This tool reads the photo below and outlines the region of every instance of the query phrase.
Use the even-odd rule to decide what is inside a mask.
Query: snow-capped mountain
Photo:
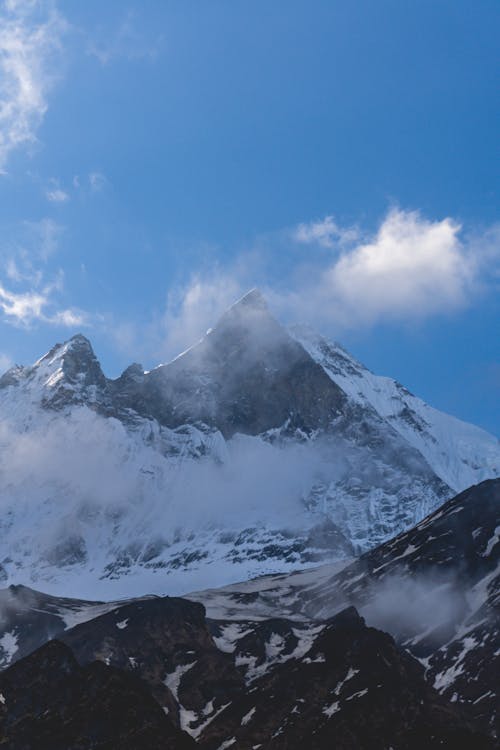
[[[88,340],[80,334],[53,349],[32,366],[11,368],[0,380],[0,491],[4,508],[0,522],[0,563],[3,580],[70,594],[77,579],[79,596],[107,598],[148,592],[176,593],[353,556],[414,525],[459,489],[500,471],[499,441],[483,431],[433,410],[390,379],[375,377],[341,348],[300,329],[290,333],[271,316],[262,297],[255,289],[230,308],[200,342],[169,363],[146,373],[135,363],[114,381],[106,378]]]

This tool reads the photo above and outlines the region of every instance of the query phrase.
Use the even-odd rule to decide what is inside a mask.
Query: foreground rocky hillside
[[[197,605],[161,599],[154,603],[157,607],[166,601],[166,611],[155,632],[150,630],[151,620],[144,605],[126,613],[132,617],[113,623],[115,631],[125,634],[108,640],[98,621],[86,634],[85,643],[74,633],[67,633],[79,661],[68,647],[54,640],[0,674],[0,743],[7,748],[121,748],[231,748],[300,748],[312,743],[318,749],[330,747],[334,735],[337,748],[453,748],[473,745],[478,748],[494,747],[487,737],[475,731],[465,717],[425,682],[422,666],[395,645],[391,637],[366,625],[352,608],[327,621],[318,633],[310,632],[306,648],[285,654],[279,664],[252,675],[238,666],[238,659],[217,649],[203,618],[194,612],[182,623],[178,645],[179,623],[170,610],[172,605],[202,609]],[[134,641],[127,646],[128,623],[141,624],[147,648]],[[119,668],[109,665],[131,651],[137,654]],[[254,637],[245,650],[250,653],[261,645]],[[189,642],[182,644],[182,627],[187,631]],[[161,646],[160,654],[148,648],[149,643]],[[271,629],[275,647],[279,646],[276,630]],[[109,655],[103,659],[103,643]]]
[[[30,743],[54,733],[54,748],[61,747],[83,727],[93,738],[73,747],[119,747],[125,736],[131,748],[141,732],[151,732],[150,746],[178,747],[231,748],[330,748],[333,735],[339,748],[493,747],[498,733],[497,675],[500,639],[498,609],[500,480],[485,482],[455,497],[411,530],[386,543],[339,571],[330,566],[291,575],[272,576],[190,596],[194,601],[173,597],[147,597],[135,600],[99,603],[53,597],[18,586],[0,592],[2,619],[0,634],[4,670],[0,675],[0,727],[8,747],[45,747]],[[112,716],[117,706],[135,705],[126,721],[112,728],[92,707],[102,700],[102,690],[107,690],[105,705]]]

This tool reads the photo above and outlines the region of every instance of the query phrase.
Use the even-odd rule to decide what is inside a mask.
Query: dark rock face
[[[479,747],[491,747],[489,741],[473,733],[457,712],[437,695],[426,683],[420,665],[397,647],[391,637],[367,626],[352,607],[331,619],[316,638],[308,652],[300,658],[291,658],[251,684],[247,692],[219,715],[201,735],[200,745],[208,750],[233,746],[239,750],[250,750],[255,747],[293,750],[305,747],[367,750],[390,747],[409,748],[467,747],[467,743],[477,742]]]
[[[99,662],[80,667],[68,647],[57,641],[52,641],[0,674],[0,745],[8,750],[106,750],[117,750],[125,747],[131,750],[187,750],[196,746],[191,738],[174,726],[153,698],[144,684],[133,676]]]
[[[52,408],[61,408],[70,402],[83,403],[100,401],[101,409],[107,401],[107,380],[104,375],[90,343],[84,336],[77,334],[66,344],[62,345],[58,344],[41,360],[41,364],[50,362],[54,357],[60,357],[62,376],[60,383],[53,391],[50,397],[46,399],[45,405]]]
[[[489,747],[482,735],[498,736],[499,604],[498,543],[500,480],[485,482],[457,496],[415,528],[363,556],[360,560],[329,578],[309,572],[302,587],[290,576],[275,576],[275,590],[265,578],[259,591],[259,580],[214,593],[221,614],[207,621],[203,605],[176,598],[150,598],[105,605],[47,596],[21,587],[11,587],[0,595],[2,650],[16,645],[14,661],[53,636],[66,642],[85,669],[97,660],[142,680],[174,726],[190,733],[203,748],[234,747],[299,748],[311,743],[316,748],[329,747],[333,737],[339,748]],[[367,627],[352,606],[332,618],[331,614],[353,602],[374,627]],[[271,609],[274,595],[277,613],[286,611],[287,617],[258,618]],[[65,631],[67,623],[79,619],[87,621]],[[473,738],[471,727],[483,734]],[[382,631],[390,631],[396,642]],[[228,600],[224,619],[224,598]]]
[[[203,606],[183,599],[164,597],[134,602],[123,606],[75,627],[59,636],[74,652],[80,663],[85,664],[100,660],[114,667],[130,671],[148,683],[154,696],[176,725],[180,725],[179,703],[186,712],[193,711],[193,717],[203,714],[206,720],[243,689],[243,678],[234,663],[234,657],[217,649],[208,629]]]
[[[237,432],[255,435],[283,425],[288,421],[291,426],[307,431],[326,426],[338,415],[346,399],[340,388],[334,384],[319,365],[314,362],[301,345],[294,341],[269,313],[265,302],[257,291],[252,291],[226,313],[215,328],[201,342],[177,359],[148,373],[131,394],[129,406],[140,413],[155,417],[163,424],[175,427],[188,422],[199,421],[218,428],[226,438]]]
[[[459,494],[411,530],[367,553],[321,586],[297,592],[296,610],[315,618],[324,618],[337,608],[350,602],[360,609],[368,621],[392,634],[396,640],[425,664],[427,680],[445,697],[464,708],[482,730],[500,737],[500,706],[497,686],[500,669],[500,513],[500,480],[488,480]]]
[[[500,670],[500,541],[500,480],[489,480],[467,490],[448,502],[410,531],[364,555],[352,566],[338,574],[306,608],[316,616],[330,608],[335,598],[355,603],[374,624],[390,631],[398,641],[426,665],[428,679],[443,696],[465,708],[478,727],[500,737],[500,698],[497,687]]]
[[[6,589],[0,590],[0,670],[14,661],[26,656],[53,638],[58,638],[67,627],[67,623],[85,611],[84,617],[91,618],[100,612],[101,603],[51,596],[23,586],[10,586]],[[11,644],[10,649],[6,647]]]
[[[188,750],[197,746],[209,750],[233,747],[250,750],[257,746],[293,750],[305,747],[345,750],[383,748],[492,748],[491,740],[473,731],[458,709],[439,695],[424,679],[422,666],[398,647],[390,636],[367,626],[353,607],[312,629],[284,620],[271,620],[247,625],[236,639],[236,662],[254,656],[254,673],[234,667],[234,655],[218,650],[209,634],[202,607],[186,601],[160,599],[130,603],[66,632],[65,644],[54,640],[0,673],[0,746],[13,750],[69,750],[135,748]],[[220,623],[219,628],[235,630],[235,624]],[[188,727],[191,738],[179,727],[179,723]],[[77,662],[68,642],[79,652]],[[280,658],[273,661],[273,652],[279,652]]]

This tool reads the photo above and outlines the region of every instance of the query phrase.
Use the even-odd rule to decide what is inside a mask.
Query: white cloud
[[[47,191],[46,193],[47,201],[55,203],[64,203],[68,201],[70,197],[68,193],[63,190],[59,188],[55,188]]]
[[[85,325],[88,320],[87,315],[81,311],[60,306],[59,299],[64,290],[64,274],[61,268],[51,268],[47,265],[58,250],[60,239],[65,228],[47,217],[37,222],[25,222],[15,229],[14,236],[0,248],[0,318],[10,323],[28,327],[37,322],[72,327]],[[4,276],[8,283],[2,278],[1,271],[2,267]]]
[[[416,212],[393,210],[388,215],[371,241],[362,244],[341,256],[323,275],[324,292],[330,293],[336,305],[342,305],[346,314],[361,322],[371,322],[383,317],[419,317],[456,309],[466,304],[469,288],[475,273],[474,258],[466,253],[460,238],[461,225],[448,218],[438,221],[429,221]]]
[[[17,293],[11,292],[0,284],[0,308],[7,317],[16,321],[27,324],[31,322],[35,319],[40,319],[43,315],[43,310],[47,303],[47,298],[44,294],[35,292]]]
[[[67,327],[80,327],[88,325],[88,315],[82,311],[74,309],[64,309],[56,312],[47,318],[45,318],[45,321],[50,323]]]
[[[36,140],[36,131],[47,110],[47,96],[55,81],[54,58],[61,45],[61,38],[66,26],[50,0],[5,0],[0,6],[0,170],[4,170],[9,154],[19,147],[33,144]]]
[[[90,173],[88,177],[91,190],[95,192],[99,192],[106,186],[107,182],[105,175],[100,172],[96,171]]]
[[[388,213],[373,236],[355,241],[353,235],[347,248],[338,248],[334,258],[299,288],[282,299],[276,296],[276,304],[281,307],[303,311],[306,317],[316,319],[320,317],[337,325],[353,327],[373,324],[384,319],[408,320],[454,311],[468,304],[474,291],[481,272],[481,242],[479,237],[473,244],[462,238],[462,225],[450,218],[434,221],[424,218],[419,212],[394,209]],[[297,239],[301,242],[321,243],[335,246],[334,239],[344,233],[328,216],[325,221],[301,226]]]
[[[50,284],[39,291],[33,290],[25,292],[15,292],[6,288],[0,282],[0,309],[8,322],[28,327],[36,322],[40,322],[68,327],[83,326],[87,324],[87,316],[83,312],[72,309],[64,309],[60,310],[54,309],[55,305],[51,295],[53,288]]]
[[[334,221],[333,216],[329,215],[323,219],[307,223],[301,223],[292,231],[292,238],[297,242],[304,244],[309,244],[316,243],[323,247],[332,248],[338,245],[342,245],[356,240],[359,236],[359,232],[355,227],[347,228],[342,228]]]
[[[105,316],[102,321],[103,326],[117,348],[132,358],[142,360],[153,365],[170,360],[194,344],[213,326],[224,311],[248,290],[235,269],[222,273],[218,268],[205,275],[196,274],[185,285],[174,287],[167,295],[165,308],[148,321],[118,321],[111,315]]]

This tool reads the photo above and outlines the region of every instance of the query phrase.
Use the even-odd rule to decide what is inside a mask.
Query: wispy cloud
[[[11,358],[8,354],[0,353],[0,374],[4,373],[7,370],[11,367],[13,363]]]
[[[54,284],[50,283],[38,291],[32,290],[25,292],[15,292],[8,289],[0,283],[0,309],[6,321],[20,326],[29,327],[38,322],[68,327],[83,326],[87,325],[87,315],[82,311],[74,309],[57,309],[57,303],[53,296]]]
[[[228,273],[223,273],[219,271],[207,277],[194,276],[185,287],[170,291],[167,297],[166,310],[161,320],[162,334],[161,350],[165,357],[173,357],[188,346],[196,342],[217,319],[226,308],[242,295],[243,287],[240,280],[235,276]]]
[[[68,193],[60,188],[54,188],[46,191],[46,196],[48,201],[54,203],[64,203],[69,201],[70,197]]]
[[[90,187],[93,192],[98,192],[104,189],[108,182],[106,176],[102,172],[94,171],[88,174],[88,179]]]
[[[0,249],[0,319],[15,325],[29,327],[38,322],[71,327],[86,325],[87,315],[79,310],[62,306],[59,301],[64,289],[64,272],[59,268],[49,270],[47,263],[57,251],[64,228],[51,219],[46,218],[38,222],[24,222],[22,226],[16,228],[15,236]]]
[[[85,175],[74,174],[71,181],[72,191],[78,191],[82,193],[99,193],[109,186],[110,182],[104,173],[98,170],[93,170]],[[68,198],[70,197],[69,192],[64,191]],[[59,188],[58,184],[54,183],[55,188]]]
[[[356,227],[344,228],[338,225],[334,220],[333,216],[329,215],[320,220],[299,224],[291,233],[292,239],[299,243],[306,244],[316,243],[323,247],[329,248],[355,241],[359,238],[359,231]]]
[[[47,97],[56,79],[55,59],[61,47],[61,39],[67,25],[50,0],[5,0],[0,6],[0,170],[4,171],[9,156],[13,150],[23,146],[28,146],[36,141],[36,132],[47,110]]]
[[[159,53],[163,42],[163,35],[158,35],[153,39],[145,33],[140,31],[137,14],[129,10],[124,17],[115,28],[99,28],[93,32],[92,38],[88,39],[87,53],[96,58],[104,66],[117,59],[123,58],[128,60],[155,59]]]
[[[225,272],[218,268],[211,273],[203,275],[194,275],[184,284],[174,287],[167,294],[163,310],[157,311],[148,321],[118,320],[111,313],[101,318],[101,327],[109,336],[118,349],[134,359],[139,358],[152,365],[171,360],[182,351],[196,343],[217,320],[220,316],[245,290],[244,282],[240,280],[234,270]]]

